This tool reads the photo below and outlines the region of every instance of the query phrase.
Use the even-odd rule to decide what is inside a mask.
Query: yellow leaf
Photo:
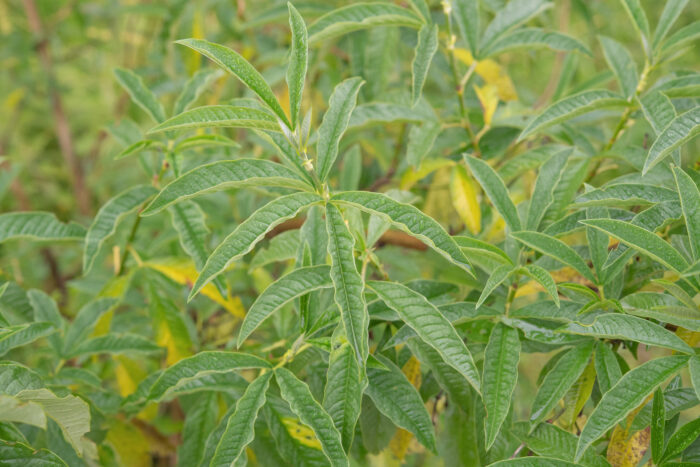
[[[696,347],[700,342],[700,332],[695,331],[691,331],[684,328],[680,327],[675,331],[676,335],[686,342],[690,347]]]
[[[650,428],[648,427],[635,433],[630,437],[627,430],[616,425],[610,440],[607,451],[607,459],[613,467],[635,467],[644,456],[649,446],[650,436]]]
[[[402,190],[408,190],[414,186],[418,181],[426,177],[431,173],[439,169],[455,165],[455,162],[449,159],[441,158],[437,158],[435,159],[430,159],[424,160],[418,168],[410,168],[405,171],[401,177],[400,186]]]
[[[202,27],[202,12],[200,7],[196,6],[193,16],[192,25],[191,37],[197,39],[203,39],[204,37]],[[193,50],[189,50],[188,53],[187,66],[187,70],[190,76],[199,70],[202,58],[201,55]]]
[[[484,126],[490,127],[494,114],[497,108],[499,99],[497,86],[493,84],[487,84],[481,87],[477,86],[474,86],[475,92],[480,102],[482,108],[483,114]]]
[[[596,376],[594,362],[592,358],[581,375],[565,395],[563,399],[565,410],[560,419],[567,428],[571,427],[577,419],[579,414],[590,397],[594,384]]]
[[[455,166],[452,175],[450,188],[452,201],[453,206],[468,229],[472,234],[477,235],[481,229],[481,211],[478,199],[478,188],[463,166]]]
[[[429,188],[425,200],[423,211],[428,215],[432,217],[439,222],[445,224],[450,224],[450,219],[453,214],[450,204],[444,201],[450,197],[450,187],[451,171],[449,167],[444,167],[436,171]]]
[[[169,367],[182,359],[192,355],[191,346],[191,342],[188,335],[185,339],[186,334],[176,331],[168,321],[167,319],[160,319],[157,326],[156,341],[158,345],[167,349],[166,363]]]
[[[414,436],[406,430],[399,427],[389,444],[389,452],[390,456],[387,463],[391,465],[398,465],[403,461],[408,451],[409,446]],[[421,380],[420,363],[415,356],[412,356],[403,366],[402,371],[411,384],[418,389],[421,384]]]
[[[311,448],[321,450],[321,445],[312,429],[298,420],[298,419],[286,417],[281,419],[283,424],[291,436],[300,443]]]
[[[142,263],[145,266],[157,270],[170,279],[177,283],[191,287],[198,277],[198,273],[192,261],[188,260],[172,259],[154,260]],[[242,318],[246,315],[239,298],[238,297],[228,298],[223,298],[213,283],[209,283],[202,289],[201,294],[202,294],[223,307],[236,317]]]
[[[489,59],[485,59],[477,62],[474,69],[477,74],[483,79],[486,84],[495,85],[498,91],[499,99],[505,102],[510,101],[517,100],[517,94],[512,81],[503,67],[493,60]],[[468,50],[457,48],[454,51],[455,57],[470,67],[474,62],[474,58]]]
[[[141,430],[132,424],[116,419],[107,434],[106,441],[110,444],[121,461],[119,465],[134,467],[147,467],[151,466],[151,459],[149,442]]]

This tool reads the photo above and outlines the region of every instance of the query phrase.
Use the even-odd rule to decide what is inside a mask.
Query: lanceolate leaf
[[[591,444],[643,402],[647,396],[651,393],[662,383],[674,374],[688,362],[688,356],[672,356],[658,358],[645,363],[627,373],[605,394],[588,419],[581,433],[577,447],[575,459],[580,459],[584,452]]]
[[[600,40],[606,60],[609,66],[613,71],[619,83],[623,95],[628,98],[632,97],[636,90],[638,82],[638,77],[636,65],[630,54],[624,46],[618,42],[605,36],[601,36]]]
[[[514,270],[512,266],[508,265],[502,265],[493,271],[493,272],[489,277],[476,304],[476,308],[479,308],[495,289],[499,286],[511,275]]]
[[[619,240],[626,245],[635,249],[668,267],[680,272],[685,270],[689,266],[687,262],[676,249],[655,234],[643,228],[624,221],[612,219],[592,219],[579,221],[584,224],[600,230]]]
[[[594,343],[593,339],[583,344],[570,349],[564,356],[560,358],[554,366],[547,374],[539,388],[533,403],[530,418],[531,426],[534,427],[547,417],[550,412],[563,397],[571,386],[580,376],[586,367],[591,357]]]
[[[453,15],[459,29],[463,38],[468,45],[473,57],[479,57],[479,38],[480,34],[479,19],[479,0],[456,0],[451,3],[453,10]]]
[[[674,167],[673,170],[676,183],[687,228],[689,241],[694,260],[700,260],[700,192],[695,182],[688,174],[678,167]]]
[[[157,189],[149,185],[138,185],[123,192],[111,199],[101,207],[87,232],[85,239],[83,259],[83,271],[86,275],[93,266],[97,256],[101,247],[108,238],[115,233],[118,223],[127,215],[135,210],[157,192]]]
[[[10,350],[14,348],[28,344],[40,338],[48,335],[56,330],[50,322],[35,322],[31,323],[12,326],[0,330],[0,357]]]
[[[489,467],[577,467],[581,464],[577,464],[555,458],[534,456],[524,457],[503,460],[490,464]]]
[[[638,100],[645,117],[651,125],[656,135],[660,134],[676,116],[676,111],[669,97],[661,91],[651,91]]]
[[[310,186],[293,171],[277,163],[259,159],[238,159],[231,161],[221,161],[200,166],[182,175],[164,187],[155,199],[147,206],[142,215],[146,216],[154,214],[176,202],[206,193],[227,189],[248,186],[276,186],[299,189],[310,189]]]
[[[516,208],[511,198],[503,181],[497,173],[483,160],[471,157],[465,155],[464,159],[475,178],[477,179],[498,212],[503,218],[506,224],[511,231],[518,231],[522,229],[520,219]]]
[[[36,449],[26,444],[7,440],[0,440],[0,458],[10,460],[15,465],[26,465],[24,466],[40,465],[46,467],[67,467],[67,464],[56,454],[46,449]]]
[[[201,134],[187,138],[186,138],[177,143],[173,148],[173,152],[177,153],[181,151],[203,147],[208,146],[231,147],[240,147],[240,145],[231,139],[222,135],[212,134]]]
[[[297,297],[317,289],[332,287],[329,265],[320,265],[299,268],[282,277],[269,286],[256,300],[247,312],[238,337],[238,346],[266,319],[285,304]]]
[[[85,341],[74,348],[67,356],[71,357],[100,354],[102,353],[111,354],[134,353],[155,353],[159,352],[163,349],[151,341],[152,340],[142,336],[134,334],[115,334],[111,333],[106,335],[93,338]]]
[[[570,36],[556,32],[550,32],[537,28],[522,28],[502,37],[493,43],[481,54],[485,57],[499,54],[504,52],[522,48],[546,47],[558,51],[578,51],[586,55],[592,56],[590,51],[586,46],[576,39]]]
[[[492,329],[484,357],[483,384],[483,399],[487,414],[485,425],[486,433],[486,450],[492,446],[508,413],[513,392],[517,381],[520,352],[520,343],[517,330],[500,323]]]
[[[279,127],[275,117],[263,111],[246,107],[238,107],[226,105],[212,105],[192,109],[184,112],[163,122],[159,125],[149,130],[149,134],[167,131],[217,127],[248,128],[262,130],[279,131]]]
[[[314,398],[306,384],[301,381],[291,372],[284,368],[277,368],[274,373],[281,392],[282,398],[288,402],[293,412],[299,417],[301,421],[313,430],[332,466],[348,466],[349,462],[342,445],[340,434],[334,425],[330,416]]]
[[[369,316],[364,298],[364,286],[363,279],[358,272],[353,252],[355,242],[354,238],[348,229],[340,212],[332,203],[326,203],[326,226],[328,234],[328,252],[331,259],[331,268],[330,273],[335,291],[334,298],[339,307],[347,338],[354,350],[355,356],[360,364],[364,364],[368,354],[368,336]]]
[[[621,2],[634,24],[635,28],[640,35],[643,43],[647,44],[650,37],[650,32],[648,20],[645,13],[640,4],[640,0],[621,0]]]
[[[85,228],[73,222],[65,224],[59,221],[53,213],[45,212],[33,211],[31,212],[16,212],[0,214],[0,243],[10,240],[19,239],[27,239],[39,241],[59,241],[82,240],[85,235]]]
[[[412,433],[418,441],[431,451],[435,451],[435,433],[428,413],[418,392],[394,363],[378,354],[375,365],[368,366],[367,371],[369,382],[366,392],[379,410],[389,418],[398,426]],[[377,368],[381,364],[385,368]]]
[[[638,317],[616,313],[599,315],[591,324],[583,324],[572,322],[558,330],[564,332],[583,335],[590,335],[596,337],[610,339],[621,339],[639,342],[643,344],[668,348],[683,353],[693,353],[692,349],[681,339],[673,333],[654,323]]]
[[[644,166],[643,173],[645,173],[682,145],[689,141],[700,133],[700,107],[694,107],[694,108],[680,115],[670,122],[666,128],[659,134],[649,150]]]
[[[689,24],[680,29],[669,37],[661,44],[661,53],[668,53],[675,49],[683,46],[697,39],[700,35],[700,21],[696,21]]]
[[[118,68],[114,70],[115,77],[120,84],[127,92],[135,103],[140,107],[157,123],[159,123],[165,120],[165,112],[162,106],[153,93],[145,85],[141,77],[129,70]]]
[[[421,339],[436,350],[447,363],[463,375],[476,390],[480,390],[479,375],[470,352],[452,325],[435,306],[430,303],[425,297],[398,283],[371,281],[367,285],[378,294],[380,299],[396,312],[405,323],[412,328]]]
[[[115,159],[119,159],[127,157],[138,153],[142,151],[147,150],[151,148],[159,148],[164,149],[165,147],[162,142],[147,139],[139,141],[128,146],[115,156]]]
[[[349,120],[355,106],[359,91],[364,82],[361,78],[356,77],[345,80],[336,86],[329,100],[329,107],[318,130],[317,152],[319,177],[323,181],[327,178],[338,154],[338,148],[339,142],[348,125]]]
[[[581,207],[602,206],[616,207],[653,204],[667,202],[678,202],[678,194],[670,189],[659,186],[643,184],[629,183],[620,183],[606,186],[592,190],[580,195],[576,200],[576,204]]]
[[[288,66],[286,78],[289,91],[291,123],[293,129],[297,128],[297,123],[300,111],[308,60],[308,37],[305,23],[301,16],[291,3],[288,3],[289,13],[289,22],[292,33],[292,41],[290,55],[290,62]]]
[[[379,26],[404,26],[419,29],[424,22],[411,11],[389,3],[376,2],[374,3],[356,3],[333,10],[320,18],[309,27],[309,40],[312,44],[327,40],[353,31]]]
[[[186,200],[186,201],[173,205],[169,209],[171,216],[173,226],[178,233],[181,246],[185,251],[193,260],[195,266],[198,270],[202,268],[206,261],[208,254],[206,247],[206,241],[209,231],[205,222],[204,214],[199,205],[192,201]]]
[[[414,236],[433,248],[443,256],[471,274],[471,270],[468,260],[457,244],[437,222],[413,206],[395,201],[384,194],[368,192],[342,192],[331,197],[331,201],[351,205],[359,209],[372,214],[376,214],[392,223],[396,227]]]
[[[273,92],[262,76],[252,65],[236,52],[226,47],[203,40],[195,39],[183,39],[175,42],[188,47],[202,54],[209,58],[222,68],[235,76],[260,97],[263,102],[272,110],[281,121],[289,127],[290,125],[285,114]]]
[[[559,239],[538,232],[522,231],[512,233],[511,236],[525,245],[543,254],[551,257],[563,263],[572,267],[584,277],[592,282],[596,281],[587,265],[580,256],[570,247]]]
[[[174,105],[173,111],[173,115],[178,115],[185,111],[192,103],[196,101],[199,96],[210,83],[223,75],[222,71],[217,69],[213,70],[204,69],[196,72],[185,84]]]
[[[421,97],[423,87],[434,55],[438,47],[438,29],[437,25],[424,25],[418,33],[418,41],[416,46],[414,59],[412,63],[412,104],[415,105]]]
[[[525,422],[519,422],[513,425],[512,433],[531,450],[538,455],[560,459],[564,461],[573,461],[577,440],[576,436],[553,424],[547,423],[542,423],[529,433],[529,425]],[[590,448],[584,455],[579,464],[588,467],[604,467],[610,465],[602,457],[594,454]]]
[[[563,175],[568,159],[572,152],[571,150],[564,150],[548,159],[540,170],[535,185],[528,208],[526,226],[528,230],[538,230],[541,222],[547,210],[554,200],[554,192],[556,187]]]
[[[242,397],[237,400],[235,411],[228,420],[225,430],[220,439],[210,466],[230,466],[236,464],[245,448],[254,438],[254,425],[259,411],[266,399],[266,394],[272,374],[272,371],[260,375],[249,385]]]
[[[190,299],[196,295],[210,281],[216,276],[225,270],[230,263],[247,253],[263,238],[266,233],[282,222],[293,217],[302,209],[321,201],[321,197],[313,193],[296,193],[277,198],[259,209],[238,226],[214,251],[208,259],[190,293]]]
[[[520,272],[524,274],[539,283],[552,298],[559,309],[560,305],[560,302],[555,282],[549,272],[537,265],[531,264],[520,270]]]
[[[682,426],[672,435],[668,441],[668,444],[663,455],[663,459],[672,459],[678,456],[700,436],[700,418],[696,418],[696,419]]]
[[[618,95],[610,91],[604,90],[589,90],[565,98],[551,105],[542,112],[528,124],[519,137],[517,141],[522,141],[525,137],[588,112],[604,108],[624,106],[628,103]]]
[[[664,403],[664,396],[662,388],[657,388],[654,395],[652,409],[651,442],[650,441],[653,462],[657,464],[661,463],[662,456],[665,445],[665,419],[666,417]]]
[[[147,400],[158,401],[163,397],[169,389],[177,385],[180,381],[209,374],[229,372],[235,370],[255,368],[269,368],[270,364],[261,358],[248,354],[223,351],[203,351],[193,356],[181,360],[161,373],[150,389]]]
[[[355,428],[361,411],[362,394],[367,383],[361,380],[361,370],[353,349],[347,342],[330,353],[328,371],[326,376],[327,380],[324,392],[323,406],[330,416],[341,435],[344,449],[348,451],[352,443],[355,432]]]
[[[498,39],[504,34],[535,16],[539,14],[546,9],[553,5],[545,0],[510,0],[506,6],[499,10],[494,18],[484,32],[481,42],[485,47],[489,47],[492,42]]]
[[[695,356],[690,359],[689,364],[689,372],[692,384],[695,392],[700,400],[700,356]]]

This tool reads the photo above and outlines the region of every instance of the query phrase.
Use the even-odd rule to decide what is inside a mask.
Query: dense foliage
[[[699,5],[688,0],[587,2],[582,0],[409,0],[402,2],[250,2],[165,0],[152,3],[26,1],[0,5],[4,95],[0,203],[0,465],[255,465],[636,466],[700,465],[700,194],[696,135],[700,132]]]

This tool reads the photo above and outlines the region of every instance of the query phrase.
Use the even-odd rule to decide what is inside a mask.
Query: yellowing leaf
[[[399,465],[404,459],[408,451],[409,446],[414,436],[408,431],[401,428],[398,428],[394,436],[390,442],[389,447],[390,458],[388,460],[388,464],[393,465]],[[421,384],[421,380],[420,363],[415,356],[412,356],[403,366],[402,371],[410,383],[418,389]]]
[[[181,334],[174,332],[174,331],[166,320],[161,320],[157,328],[156,341],[158,345],[167,349],[166,363],[169,367],[182,359],[192,355],[191,348],[190,350],[191,342],[189,339],[181,339]]]
[[[650,428],[648,427],[635,433],[631,436],[628,436],[628,431],[620,427],[620,425],[616,425],[610,440],[607,451],[607,459],[613,467],[635,467],[643,457],[649,447],[650,435]]]
[[[563,399],[565,412],[561,415],[561,420],[566,427],[571,427],[577,419],[579,414],[590,397],[594,384],[596,376],[594,362],[592,358],[589,363],[581,375],[578,379],[565,395]]]
[[[437,158],[435,159],[429,159],[422,161],[421,165],[416,169],[412,168],[407,169],[402,175],[400,183],[400,188],[403,190],[408,190],[414,186],[419,181],[438,169],[455,165],[455,162],[449,159],[441,158]]]
[[[474,71],[484,80],[487,85],[495,85],[498,91],[498,96],[503,102],[517,100],[517,94],[512,81],[503,67],[493,60],[489,59],[485,59],[477,62]],[[454,48],[455,57],[464,63],[468,66],[473,65],[474,59],[470,52],[466,49]]]
[[[475,92],[480,102],[482,108],[484,123],[488,128],[491,124],[493,116],[497,108],[499,99],[497,86],[493,84],[487,84],[481,87],[477,86],[474,86]]]
[[[198,5],[195,9],[193,16],[192,25],[191,38],[200,39],[204,38],[202,27],[202,10]],[[190,76],[199,70],[202,59],[202,56],[197,52],[193,50],[188,50],[187,69]]]
[[[679,327],[675,333],[679,337],[684,341],[691,347],[696,347],[700,342],[700,332],[695,331],[691,331],[685,328]]]
[[[145,376],[145,372],[133,361],[123,356],[116,356],[115,359],[117,362],[115,369],[115,373],[120,394],[122,397],[126,397],[135,392],[139,383]]]
[[[281,420],[290,435],[300,443],[311,448],[321,450],[321,445],[312,429],[295,418],[286,417]]]
[[[475,235],[479,233],[481,229],[481,211],[478,199],[478,189],[472,178],[468,174],[465,168],[461,166],[455,166],[452,175],[450,189],[452,202],[453,206],[470,232]]]
[[[149,467],[151,463],[150,449],[148,440],[138,428],[132,424],[116,419],[107,434],[106,440],[113,448],[120,460],[120,465],[127,465],[131,467]]]
[[[449,204],[444,201],[450,197],[450,187],[451,171],[449,167],[444,167],[436,171],[427,193],[423,209],[424,213],[433,218],[437,221],[444,224],[449,224],[450,218],[453,212]]]
[[[191,260],[169,259],[163,260],[154,260],[146,262],[142,265],[156,270],[175,282],[191,287],[196,281],[198,274],[193,262]],[[223,307],[235,316],[239,318],[244,318],[245,314],[240,301],[237,297],[229,298],[222,297],[213,283],[208,283],[201,291],[202,294]]]

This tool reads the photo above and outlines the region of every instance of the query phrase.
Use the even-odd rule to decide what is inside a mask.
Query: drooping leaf
[[[224,46],[198,39],[185,39],[176,41],[176,43],[186,46],[198,52],[212,60],[219,66],[239,79],[248,87],[261,98],[261,99],[287,127],[291,127],[284,112],[270,87],[259,72],[246,60],[236,52]]]
[[[321,180],[326,180],[338,155],[338,148],[339,142],[348,125],[352,112],[355,107],[358,93],[364,82],[361,78],[355,77],[346,80],[337,85],[334,89],[329,101],[329,107],[318,130],[317,155],[318,173]]]
[[[464,159],[475,178],[477,179],[496,209],[503,218],[506,224],[511,231],[518,231],[522,229],[520,219],[516,208],[511,198],[503,181],[497,173],[484,161],[473,157],[469,157],[465,155]]]
[[[618,42],[608,37],[600,36],[599,39],[601,43],[606,61],[614,73],[619,84],[623,95],[628,99],[633,96],[637,88],[638,82],[638,75],[635,63],[630,54],[624,46]]]
[[[485,423],[486,435],[486,449],[491,448],[508,413],[513,392],[517,381],[518,371],[518,364],[520,356],[520,343],[517,330],[500,323],[492,329],[488,344],[485,351],[482,390],[487,416]]]
[[[332,466],[348,466],[349,462],[342,445],[340,434],[334,425],[332,418],[314,398],[306,384],[301,381],[290,371],[284,368],[279,368],[274,371],[283,398],[288,402],[293,412],[307,425],[313,430]]]
[[[192,201],[186,201],[172,205],[169,209],[173,226],[178,233],[181,245],[183,249],[192,259],[197,269],[201,269],[206,261],[208,254],[206,247],[206,241],[209,231],[205,222],[204,214],[199,205]]]
[[[246,314],[239,333],[238,342],[239,347],[252,332],[266,319],[285,304],[298,297],[313,290],[332,287],[333,284],[330,277],[330,267],[325,265],[303,267],[295,270],[277,280],[261,293]]]
[[[700,107],[696,107],[674,118],[663,131],[659,134],[649,150],[642,173],[644,174],[670,154],[677,148],[689,141],[700,133]]]
[[[564,122],[578,116],[595,110],[612,107],[626,106],[628,103],[617,94],[607,90],[588,90],[562,99],[549,106],[530,122],[519,136],[517,141],[522,141],[525,137],[550,127],[556,124]]]
[[[13,212],[0,214],[0,243],[10,240],[21,239],[26,239],[38,241],[65,241],[82,240],[86,232],[85,228],[75,223],[71,222],[66,224],[59,221],[53,213],[34,211],[29,212]]]
[[[434,55],[438,47],[438,29],[437,25],[425,25],[418,31],[418,40],[412,65],[412,87],[411,96],[412,104],[416,105],[421,96],[423,87]]]
[[[632,410],[640,405],[648,395],[654,391],[658,386],[675,373],[688,362],[688,356],[670,356],[651,360],[628,372],[605,394],[588,419],[581,433],[577,447],[575,459],[580,459],[586,449],[609,429],[629,414]]]
[[[290,110],[292,129],[296,129],[299,116],[308,62],[308,36],[306,26],[302,17],[292,4],[288,2],[289,14],[289,22],[292,33],[292,41],[290,55],[290,62],[288,66],[286,78],[289,91]]]
[[[211,105],[191,109],[173,117],[150,129],[148,133],[152,134],[161,132],[205,128],[227,127],[232,128],[246,128],[273,131],[279,131],[279,126],[274,116],[263,111],[247,107],[240,107],[225,105]]]
[[[354,31],[379,26],[404,26],[419,29],[424,22],[410,10],[388,3],[375,2],[377,3],[356,3],[343,7],[335,9],[317,19],[309,28],[309,43],[314,44]]]
[[[388,282],[371,281],[366,284],[376,292],[380,299],[396,312],[405,323],[412,328],[421,339],[436,350],[441,355],[445,362],[463,375],[476,390],[480,391],[480,378],[470,352],[449,321],[444,317],[440,311],[423,296],[401,284]]]
[[[508,51],[518,50],[522,48],[531,49],[538,47],[545,47],[559,51],[577,51],[589,56],[593,56],[590,50],[582,43],[576,39],[570,36],[556,32],[551,32],[536,28],[522,28],[504,36],[494,42],[486,49],[481,53],[484,57],[496,55]]]
[[[151,90],[146,87],[141,77],[137,75],[133,72],[126,69],[118,68],[114,70],[115,77],[124,90],[129,94],[133,102],[143,109],[157,124],[165,120],[165,112],[162,106]]]
[[[353,206],[363,211],[378,215],[399,229],[414,236],[433,248],[445,258],[459,266],[466,271],[472,273],[467,259],[454,241],[437,222],[413,206],[398,202],[383,194],[370,192],[341,192],[332,196],[330,201]]]
[[[696,261],[700,259],[700,192],[697,185],[689,175],[679,167],[674,167],[673,171],[686,224],[690,246],[693,257]]]
[[[228,420],[226,428],[219,441],[210,466],[226,466],[235,465],[248,444],[254,440],[254,425],[259,411],[266,399],[266,393],[273,372],[268,372],[260,375],[249,385],[242,397],[237,400],[235,411]]]

